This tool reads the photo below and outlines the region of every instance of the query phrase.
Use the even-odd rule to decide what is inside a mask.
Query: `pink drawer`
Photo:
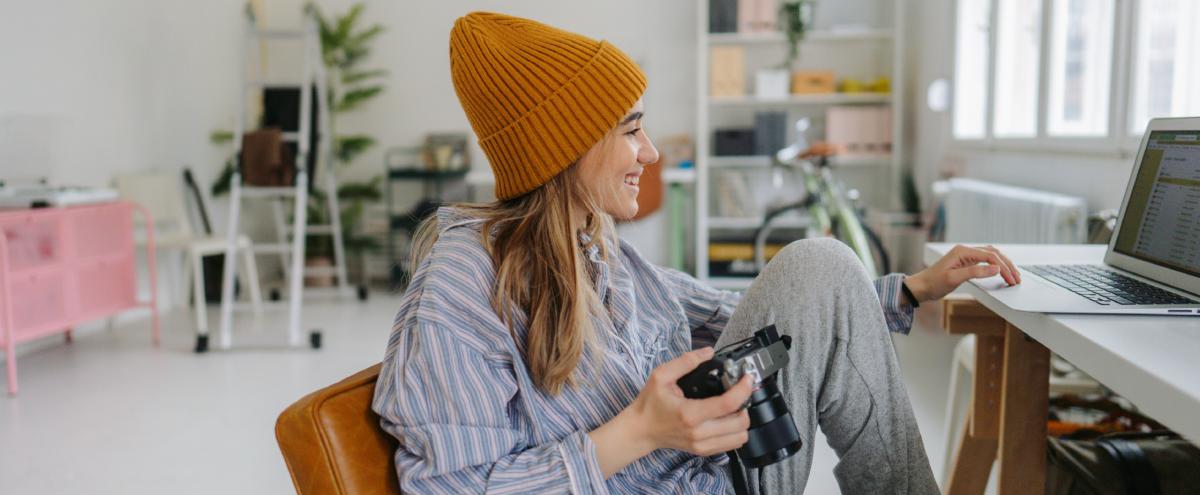
[[[68,320],[70,314],[67,297],[68,293],[66,273],[60,270],[48,270],[29,275],[19,275],[14,278],[17,286],[12,292],[13,323],[18,341],[23,334],[41,331],[49,324]],[[4,311],[0,306],[0,314]]]
[[[71,238],[72,256],[77,259],[115,254],[129,251],[132,247],[132,211],[126,204],[115,204],[98,207],[83,207],[73,210],[66,217],[68,234]]]
[[[7,242],[10,267],[15,272],[51,264],[63,258],[63,250],[64,243],[60,241],[62,221],[62,215],[53,213],[39,215],[27,214],[16,214],[0,215],[0,228]]]
[[[98,261],[86,261],[81,263],[76,270],[79,306],[79,313],[83,315],[92,315],[98,312],[109,312],[134,305],[136,301],[135,269],[133,255],[105,258]]]

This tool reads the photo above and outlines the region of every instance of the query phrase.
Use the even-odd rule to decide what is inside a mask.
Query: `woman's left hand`
[[[957,244],[944,256],[931,266],[916,274],[906,277],[905,283],[919,302],[935,300],[942,298],[970,279],[991,277],[999,273],[1009,286],[1019,284],[1021,280],[1019,271],[1009,258],[992,246],[971,247]]]

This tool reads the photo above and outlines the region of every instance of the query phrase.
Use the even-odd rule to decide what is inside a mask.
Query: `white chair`
[[[163,173],[141,173],[118,176],[115,181],[120,195],[123,199],[140,204],[153,213],[155,226],[155,239],[157,247],[165,249],[175,249],[186,254],[185,263],[190,263],[192,270],[184,270],[190,274],[193,287],[197,334],[203,336],[208,334],[203,261],[203,257],[225,253],[226,241],[223,236],[198,235],[192,227],[185,203],[185,194],[179,179]],[[256,264],[249,237],[240,234],[237,240],[245,269],[237,271],[239,278],[248,285],[250,300],[255,313],[262,313],[261,292]],[[187,288],[177,280],[174,286],[180,295]],[[138,238],[139,244],[144,244],[144,238]]]

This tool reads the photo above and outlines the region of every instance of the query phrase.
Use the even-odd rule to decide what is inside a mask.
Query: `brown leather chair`
[[[298,494],[303,495],[347,494],[400,494],[393,457],[399,442],[379,427],[379,417],[370,408],[380,368],[378,364],[306,396],[282,411],[276,423],[276,437]]]

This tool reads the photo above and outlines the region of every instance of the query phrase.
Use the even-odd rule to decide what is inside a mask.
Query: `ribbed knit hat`
[[[450,34],[450,56],[451,74],[457,95],[489,161],[496,179],[495,196],[501,200],[513,198],[534,190],[564,170],[613,128],[644,92],[647,80],[639,67],[624,53],[605,41],[598,41],[527,19],[492,13],[474,12],[457,19]]]

